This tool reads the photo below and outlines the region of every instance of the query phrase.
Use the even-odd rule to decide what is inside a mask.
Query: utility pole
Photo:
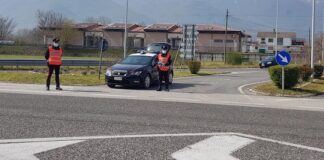
[[[311,49],[311,41],[312,43],[311,36],[311,27],[309,27],[309,31],[308,36],[309,34],[309,38],[308,47],[309,45],[308,54],[310,55],[312,47]],[[308,65],[308,61],[311,61],[311,58],[307,56],[306,56],[305,60],[306,58],[306,62]]]
[[[311,68],[314,69],[314,41],[315,25],[315,0],[312,0],[312,33],[311,38],[312,36],[311,49]]]
[[[322,57],[321,62],[324,63],[324,49],[323,45],[324,41],[323,42],[324,34],[324,10],[323,12],[323,28],[321,36],[321,47],[322,55],[321,59]]]
[[[124,58],[126,58],[127,51],[127,47],[128,33],[127,27],[128,23],[128,0],[126,0],[126,9],[125,22],[125,26],[124,30],[125,28],[124,37]]]
[[[224,61],[226,64],[226,60],[227,46],[227,39],[228,25],[229,12],[227,8],[226,15],[226,22],[225,35],[224,50]]]
[[[278,52],[278,25],[279,11],[279,0],[277,0],[276,15],[276,20],[275,24],[276,22],[275,26],[276,24],[275,29],[275,38],[276,36],[275,45],[275,54],[279,53]]]
[[[276,30],[275,28],[276,32],[275,32],[276,34],[276,39],[275,44],[276,42],[275,49],[275,54],[278,54],[278,26],[279,10],[279,0],[277,0],[276,9],[276,22],[275,26],[276,24]],[[281,77],[282,81],[282,95],[284,94],[285,86],[285,69],[282,65],[282,79]]]

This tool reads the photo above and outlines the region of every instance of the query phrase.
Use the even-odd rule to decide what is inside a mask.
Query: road
[[[315,112],[247,107],[173,102],[166,102],[118,99],[56,96],[50,96],[0,93],[0,139],[4,140],[11,139],[19,139],[61,137],[79,137],[129,135],[142,135],[167,134],[161,137],[147,137],[92,139],[63,147],[35,154],[38,159],[111,159],[122,160],[127,159],[156,160],[173,159],[171,155],[187,146],[211,137],[203,135],[191,136],[172,136],[168,134],[196,133],[213,133],[226,132],[246,134],[275,140],[279,142],[285,142],[324,149],[324,112]],[[254,143],[248,145],[241,149],[234,152],[232,156],[241,160],[267,159],[272,160],[283,159],[300,160],[304,159],[311,160],[324,159],[324,153],[302,148],[255,139]],[[0,142],[0,147],[4,144]]]
[[[177,79],[170,93],[151,90],[119,89],[110,89],[105,86],[86,87],[82,86],[64,86],[64,91],[45,91],[44,85],[35,85],[0,83],[0,160],[11,160],[22,159],[26,160],[51,159],[79,160],[86,159],[102,159],[123,160],[127,159],[152,160],[190,160],[195,158],[202,160],[257,160],[261,159],[274,160],[281,159],[286,160],[324,160],[324,103],[323,99],[264,97],[245,95],[240,94],[238,87],[245,84],[268,80],[266,70],[246,69],[235,69],[229,74],[190,78]]]
[[[214,93],[237,94],[241,94],[238,92],[238,88],[243,85],[253,83],[259,82],[266,81],[270,80],[267,69],[219,69],[216,71],[223,72],[229,72],[229,74],[212,75],[210,76],[204,77],[188,78],[184,78],[176,79],[174,84],[171,88],[171,92],[188,93]]]

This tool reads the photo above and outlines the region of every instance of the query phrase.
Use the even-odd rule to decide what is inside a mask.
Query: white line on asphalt
[[[84,141],[51,141],[49,142],[43,142],[23,143],[16,143],[4,144],[0,144],[0,160],[39,160],[35,155],[35,154],[52,150],[83,142]]]
[[[239,159],[233,157],[231,154],[236,151],[243,148],[248,145],[255,142],[255,140],[250,139],[237,136],[214,136],[212,137],[204,140],[192,145],[188,146],[185,148],[176,152],[171,155],[173,159],[180,160],[233,160],[237,160]]]
[[[245,93],[243,88],[247,87],[247,86],[259,84],[263,83],[270,82],[269,79],[268,81],[264,81],[252,83],[243,85],[239,87],[238,86],[238,91],[242,94],[247,94]]]
[[[205,136],[238,136],[252,139],[257,140],[279,144],[287,146],[299,148],[308,150],[320,152],[324,153],[324,149],[297,144],[292,143],[283,141],[275,140],[252,135],[245,134],[241,133],[225,132],[219,132],[217,133],[192,133],[170,134],[157,134],[135,135],[122,135],[100,136],[78,137],[66,137],[46,138],[42,138],[20,139],[16,139],[0,140],[0,144],[23,143],[43,142],[60,141],[76,141],[80,140],[81,141],[90,140],[111,139],[117,139],[136,138],[151,138],[172,137],[184,137]]]
[[[216,94],[212,94],[205,97],[207,95],[195,94],[190,94],[177,98],[171,98],[174,97],[178,97],[176,93],[172,92],[168,93],[160,93],[157,95],[164,95],[159,97],[153,96],[158,93],[153,92],[149,92],[149,94],[139,94],[135,92],[131,95],[116,95],[113,93],[107,92],[106,94],[98,93],[86,93],[72,92],[42,91],[28,90],[4,89],[0,89],[0,93],[13,93],[17,94],[38,95],[47,95],[62,96],[77,97],[100,98],[125,99],[132,100],[154,101],[165,102],[169,102],[190,103],[199,104],[222,105],[227,105],[244,107],[263,108],[283,109],[287,110],[320,111],[324,111],[323,106],[318,104],[322,104],[320,99],[306,99],[304,98],[300,101],[303,103],[298,103],[298,105],[288,105],[289,103],[298,101],[294,98],[274,98],[269,102],[270,98],[258,97],[254,96],[244,95],[244,99],[250,99],[246,101],[230,99],[220,100],[226,95]],[[304,104],[316,104],[315,106],[307,105]],[[280,102],[285,100],[285,103]],[[287,104],[283,106],[282,104]]]

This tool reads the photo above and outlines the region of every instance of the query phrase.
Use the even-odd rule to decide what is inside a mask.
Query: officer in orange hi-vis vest
[[[60,86],[60,81],[59,77],[60,71],[60,67],[62,64],[62,56],[63,52],[61,46],[60,48],[59,41],[61,41],[57,38],[54,38],[53,40],[53,44],[51,45],[49,45],[48,49],[45,54],[45,58],[47,61],[48,66],[49,70],[47,79],[46,88],[48,90],[50,90],[50,84],[52,75],[55,69],[55,76],[56,86],[56,90],[62,90],[62,88]]]
[[[156,60],[158,62],[159,80],[159,85],[157,91],[161,91],[162,89],[162,85],[164,79],[165,82],[165,90],[168,91],[169,91],[169,77],[170,67],[172,63],[172,61],[170,53],[168,53],[168,47],[164,46],[162,46],[162,50],[161,53],[158,54]]]

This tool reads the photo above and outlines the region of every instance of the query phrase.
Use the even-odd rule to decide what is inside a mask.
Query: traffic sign
[[[181,44],[181,48],[180,52],[182,52],[183,53],[185,58],[186,58],[190,57],[187,55],[192,55],[190,56],[192,60],[195,56],[195,50],[196,52],[195,45],[196,41],[198,40],[198,36],[199,32],[198,33],[196,25],[188,24],[186,25],[184,25],[183,34],[183,42]]]
[[[285,66],[289,65],[291,61],[291,57],[289,53],[285,51],[282,51],[278,53],[275,55],[276,62],[280,65],[283,66]]]

